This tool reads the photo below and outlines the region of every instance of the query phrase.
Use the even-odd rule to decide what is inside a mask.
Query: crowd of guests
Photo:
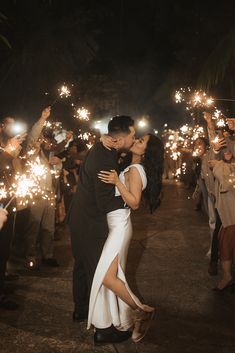
[[[222,276],[215,290],[222,291],[230,287],[234,290],[234,282],[232,276],[232,266],[235,261],[235,167],[235,119],[227,119],[228,129],[216,131],[214,125],[212,117],[210,113],[204,113],[204,117],[207,123],[208,133],[208,141],[204,138],[200,138],[195,141],[194,148],[194,152],[198,159],[197,185],[201,194],[205,209],[208,217],[211,236],[210,265],[208,271],[210,275],[217,275],[218,271],[218,260],[220,260],[222,271]]]
[[[45,174],[40,182],[40,187],[43,192],[51,197],[44,198],[40,196],[27,204],[20,204],[16,198],[7,211],[2,208],[8,203],[10,196],[0,201],[3,205],[0,209],[0,308],[15,309],[19,306],[8,298],[5,288],[5,281],[17,279],[16,275],[7,272],[7,266],[10,254],[14,246],[13,235],[18,233],[22,235],[21,242],[23,244],[22,255],[26,269],[32,271],[40,269],[40,265],[56,267],[60,265],[54,255],[54,238],[64,224],[65,215],[69,208],[78,181],[80,166],[88,150],[86,143],[82,139],[74,138],[72,131],[67,131],[64,139],[58,144],[52,131],[48,132],[45,126],[46,122],[50,115],[51,107],[42,110],[41,116],[27,133],[15,134],[14,130],[15,120],[11,117],[7,117],[2,120],[0,127],[0,187],[10,188],[13,183],[16,173],[23,173],[28,160],[32,161],[37,158],[45,168]],[[219,260],[222,268],[222,276],[215,290],[220,291],[235,287],[232,275],[232,266],[235,260],[235,123],[235,119],[227,119],[227,129],[221,130],[215,128],[211,114],[203,113],[208,129],[208,138],[200,137],[194,141],[192,149],[185,152],[177,169],[181,168],[181,180],[189,187],[194,186],[193,198],[197,209],[203,209],[208,216],[208,220],[211,243],[208,253],[210,260],[208,271],[210,275],[217,275]],[[176,167],[165,162],[166,176]],[[182,172],[184,158],[187,163],[186,169]]]
[[[227,119],[227,123],[225,128],[216,128],[211,114],[205,111],[204,116],[207,126],[208,138],[202,137],[198,137],[194,142],[192,148],[181,149],[181,158],[176,161],[172,160],[166,163],[166,167],[165,176],[176,175],[176,169],[180,168],[179,178],[189,190],[193,189],[192,197],[195,203],[195,210],[201,210],[206,213],[208,219],[210,238],[210,246],[207,255],[210,259],[208,270],[209,274],[213,276],[218,275],[218,265],[220,261],[222,272],[222,276],[215,290],[222,291],[230,288],[234,291],[235,285],[232,276],[232,266],[235,261],[235,132],[235,119]]]
[[[58,143],[52,130],[46,129],[46,122],[50,115],[51,107],[42,110],[41,116],[27,133],[16,134],[16,121],[11,117],[7,117],[2,120],[0,128],[0,187],[9,190],[14,182],[17,173],[24,174],[28,162],[36,161],[44,167],[45,173],[40,179],[40,193],[24,204],[16,197],[5,211],[3,207],[7,204],[11,197],[10,195],[1,199],[0,218],[0,307],[8,309],[16,309],[18,304],[8,299],[5,282],[11,280],[16,280],[18,276],[7,272],[7,265],[10,255],[14,254],[14,244],[16,249],[15,253],[22,256],[26,268],[31,271],[39,270],[41,266],[58,267],[59,263],[54,256],[54,241],[56,233],[60,234],[59,230],[63,227],[65,215],[69,207],[79,176],[79,169],[88,149],[84,140],[75,137],[71,131],[67,131],[62,142]],[[16,244],[19,237],[20,245]],[[42,198],[42,193],[47,196]]]

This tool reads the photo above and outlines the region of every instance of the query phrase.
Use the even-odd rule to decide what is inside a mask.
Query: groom
[[[118,151],[128,151],[133,145],[135,138],[134,120],[127,116],[116,116],[108,123],[108,134],[115,139],[115,149],[108,150],[100,142],[93,146],[89,152],[81,168],[79,182],[67,218],[71,236],[72,251],[74,259],[73,280],[73,293],[75,308],[73,315],[73,320],[82,321],[87,319],[90,291],[95,271],[105,242],[109,232],[106,215],[107,213],[124,207],[124,203],[121,197],[115,197],[115,190],[114,185],[104,183],[100,181],[97,175],[101,170],[116,170],[118,173]],[[111,325],[111,327],[102,329],[97,329],[94,337],[95,343],[114,342],[120,342],[130,337],[130,332],[119,331]]]

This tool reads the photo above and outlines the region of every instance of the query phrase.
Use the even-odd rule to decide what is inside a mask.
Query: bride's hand
[[[117,172],[114,170],[109,171],[111,172],[107,171],[101,171],[98,173],[98,177],[102,182],[116,185],[119,181],[119,178]]]
[[[110,136],[106,134],[105,134],[101,136],[100,141],[106,149],[111,150],[111,148],[115,148],[116,144],[116,140],[114,139]]]

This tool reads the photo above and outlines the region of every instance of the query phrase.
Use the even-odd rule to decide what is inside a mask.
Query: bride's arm
[[[117,171],[111,171],[109,172],[105,171],[101,171],[98,175],[98,176],[104,183],[113,184],[116,186],[119,191],[122,198],[127,205],[133,209],[138,209],[140,203],[142,191],[142,181],[139,173],[137,169],[133,167],[134,168],[130,168],[129,173],[129,191],[127,188],[120,180],[116,172]]]

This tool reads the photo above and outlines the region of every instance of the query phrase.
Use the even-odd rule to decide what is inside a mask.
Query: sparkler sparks
[[[0,186],[1,186],[0,189],[0,200],[3,199],[7,198],[7,191],[4,185],[4,183],[1,183]]]
[[[219,127],[223,127],[227,124],[226,123],[224,119],[226,117],[221,111],[216,108],[215,103],[216,99],[212,97],[207,95],[207,93],[201,90],[195,90],[192,94],[192,90],[188,87],[189,88],[182,88],[178,91],[176,91],[175,96],[175,101],[176,103],[180,103],[184,102],[186,106],[186,111],[190,113],[194,120],[198,119],[198,112],[195,118],[194,114],[195,116],[195,109],[201,109],[206,110],[210,109],[212,113],[212,118],[217,121],[217,126]]]
[[[176,91],[175,95],[175,99],[176,103],[180,103],[185,102],[187,107],[185,108],[188,110],[192,109],[194,107],[209,107],[213,106],[214,102],[214,98],[210,97],[209,98],[205,92],[201,90],[195,91],[192,94],[191,89],[191,88],[187,87],[189,88],[182,88],[178,91]]]
[[[54,198],[54,193],[45,191],[41,187],[41,181],[45,179],[47,173],[47,169],[44,165],[40,163],[39,156],[33,162],[29,161],[26,164],[26,169],[24,174],[17,173],[14,178],[14,180],[10,188],[7,190],[3,187],[0,188],[0,198],[11,198],[5,207],[8,208],[12,201],[16,198],[19,205],[27,205],[31,199],[32,204],[34,204],[34,198],[37,197],[51,201],[53,204]]]
[[[50,121],[45,121],[43,126],[46,128],[51,128],[52,127],[52,123],[48,122]]]
[[[234,167],[229,176],[228,182],[233,185],[232,186],[234,189],[235,187],[235,171],[233,171],[234,169]]]
[[[225,127],[226,125],[225,120],[223,119],[219,119],[216,123],[217,126],[220,127]]]
[[[175,99],[176,103],[181,103],[183,99],[182,94],[180,91],[176,91],[175,95]]]
[[[189,130],[188,124],[184,125],[180,128],[180,131],[184,134],[186,134]]]
[[[69,88],[67,87],[69,86],[63,85],[62,84],[61,88],[58,89],[59,94],[62,99],[64,97],[67,98],[70,96],[71,96],[71,92]]]
[[[87,132],[86,132],[79,134],[78,137],[79,138],[83,140],[87,140],[88,141],[91,136],[91,133]]]
[[[219,137],[217,136],[210,142],[214,143],[218,143],[219,141]]]
[[[87,121],[91,120],[90,119],[89,117],[90,113],[88,110],[83,107],[81,108],[80,108],[76,110],[76,114],[73,116],[80,120]]]
[[[15,178],[15,183],[12,184],[12,193],[13,193],[15,197],[24,198],[27,196],[32,199],[34,191],[38,190],[38,186],[36,182],[33,178],[31,178],[25,174],[19,175],[21,174],[17,174]]]
[[[30,161],[26,164],[29,166],[28,173],[32,175],[37,178],[42,178],[43,176],[44,180],[46,178],[46,174],[48,170],[47,169],[44,165],[40,163],[40,160],[38,156],[34,162],[30,162]]]
[[[59,97],[58,99],[57,97],[51,105],[51,107],[55,105],[58,102],[59,98],[67,98],[71,96],[71,91],[69,87],[66,85],[64,84],[58,89]]]

